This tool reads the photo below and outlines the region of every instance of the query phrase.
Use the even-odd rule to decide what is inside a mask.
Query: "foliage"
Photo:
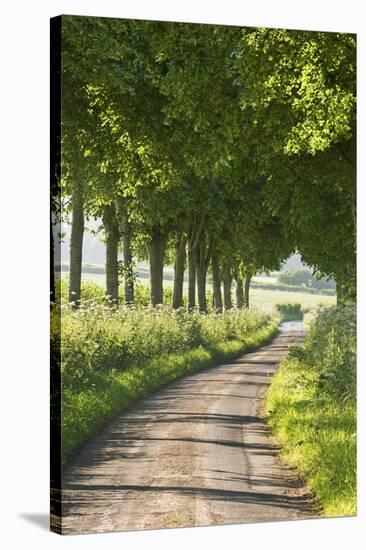
[[[285,321],[291,320],[302,319],[304,312],[300,303],[292,302],[293,303],[276,303],[275,308],[280,315],[282,320]]]
[[[281,272],[278,277],[278,282],[291,285],[299,285],[310,286],[311,284],[312,274],[309,270],[305,269],[299,270],[293,270],[286,272]]]
[[[327,394],[334,399],[340,402],[344,402],[350,399],[355,401],[356,395],[356,308],[354,302],[340,307],[326,308],[321,310],[311,325],[304,353],[308,364],[316,365],[318,376],[318,392]]]
[[[356,309],[354,303],[343,307],[321,308],[313,320],[304,345],[292,347],[288,358],[284,360],[274,377],[267,396],[266,409],[269,424],[279,442],[283,447],[282,456],[290,464],[297,467],[300,474],[305,478],[319,505],[327,516],[353,515],[356,511],[356,387],[355,383],[356,365]]]
[[[82,302],[85,304],[90,303],[99,304],[103,304],[106,298],[104,289],[98,284],[86,279],[82,279],[81,287],[82,297]],[[65,304],[68,302],[68,277],[62,277],[58,283],[60,302],[58,303]]]
[[[298,270],[292,270],[285,272],[281,272],[278,277],[278,281],[281,283],[291,285],[302,285],[309,288],[322,289],[335,289],[335,282],[326,278],[319,277],[315,277],[311,271],[306,269],[302,269]]]
[[[355,247],[356,213],[355,191],[356,67],[355,59],[356,49],[355,35],[346,34],[254,28],[243,30],[241,39],[234,52],[234,62],[239,75],[236,81],[239,91],[242,111],[247,121],[254,152],[267,178],[267,201],[271,210],[279,216],[285,226],[296,235],[296,244],[305,262],[338,282],[338,291],[345,290],[349,297],[355,296]],[[336,233],[340,239],[333,239]]]

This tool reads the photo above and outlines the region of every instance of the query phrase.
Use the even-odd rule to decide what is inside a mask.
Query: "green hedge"
[[[302,320],[304,312],[300,303],[294,302],[284,302],[275,304],[275,308],[280,315],[282,321],[295,320]]]

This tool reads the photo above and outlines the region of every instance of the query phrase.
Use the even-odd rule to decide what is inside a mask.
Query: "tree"
[[[350,295],[354,294],[355,252],[355,132],[356,128],[355,97],[355,37],[348,34],[260,29],[244,29],[234,53],[238,76],[236,83],[240,91],[240,100],[243,113],[252,129],[252,139],[273,193],[268,192],[270,208],[295,232],[298,247],[306,261],[320,271],[336,278],[339,285],[347,285]],[[327,235],[337,235],[337,240]]]

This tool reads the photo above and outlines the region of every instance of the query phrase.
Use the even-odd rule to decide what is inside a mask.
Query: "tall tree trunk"
[[[197,267],[197,251],[204,228],[206,215],[204,211],[197,219],[197,214],[194,214],[189,233],[188,242],[188,311],[193,311],[196,304],[196,289]]]
[[[82,251],[84,228],[84,209],[82,188],[80,184],[76,184],[72,193],[72,222],[70,244],[70,263],[69,286],[69,302],[73,303],[75,307],[78,307],[80,303],[81,293],[82,258]]]
[[[235,280],[236,280],[236,304],[237,308],[242,308],[244,305],[244,296],[243,279],[238,275]]]
[[[195,307],[196,299],[196,264],[195,253],[193,249],[188,249],[188,311],[193,311]]]
[[[222,297],[221,286],[221,278],[217,252],[215,252],[212,257],[211,267],[212,269],[213,288],[213,292],[214,308],[217,313],[222,313],[223,309]]]
[[[245,307],[248,308],[249,308],[249,299],[250,283],[252,278],[252,274],[247,274],[245,280],[245,297],[244,295]]]
[[[131,245],[131,241],[130,224],[127,220],[125,230],[122,235],[123,258],[124,274],[124,299],[126,305],[134,305],[134,280],[133,259]]]
[[[133,260],[131,241],[132,234],[131,225],[129,221],[126,206],[122,197],[120,197],[118,201],[118,208],[120,220],[120,229],[122,241],[123,266],[124,290],[124,299],[126,305],[132,305],[134,302],[134,283]]]
[[[206,282],[207,268],[205,264],[205,260],[204,255],[205,250],[204,243],[201,243],[196,251],[197,271],[197,293],[199,308],[200,313],[207,313],[206,292]]]
[[[152,229],[151,239],[147,247],[149,256],[150,270],[151,298],[151,305],[154,307],[159,304],[163,304],[163,275],[164,257],[167,239],[161,232],[160,227],[156,226]]]
[[[347,286],[345,283],[347,280],[344,273],[342,273],[336,276],[336,305],[339,306],[343,305],[345,302],[345,297]]]
[[[119,232],[115,206],[116,205],[113,204],[104,206],[103,218],[103,222],[105,230],[106,244],[106,294],[113,305],[118,306],[118,254]]]
[[[173,305],[172,303],[174,309],[177,309],[183,306],[183,290],[184,276],[186,257],[186,252],[187,236],[181,235],[177,240],[175,245],[176,251],[175,257],[174,272]]]
[[[208,245],[205,233],[203,232],[201,235],[198,246],[196,250],[197,272],[197,290],[199,306],[199,311],[202,313],[207,313],[206,287],[207,273],[212,254],[212,241]]]
[[[341,285],[337,283],[336,288],[336,303],[337,307],[341,306],[342,304],[343,297],[342,294]]]
[[[224,306],[225,310],[228,310],[232,308],[231,286],[232,282],[232,277],[229,270],[225,269],[223,276],[224,296]]]

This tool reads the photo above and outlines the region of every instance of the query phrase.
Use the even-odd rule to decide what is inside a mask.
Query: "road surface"
[[[268,344],[231,362],[214,367],[174,382],[139,402],[127,412],[122,412],[111,420],[100,434],[84,447],[64,474],[62,533],[69,534],[175,527],[215,525],[310,518],[315,516],[311,496],[292,470],[280,461],[277,448],[271,439],[266,425],[260,417],[264,394],[279,361],[284,357],[290,344],[303,337],[302,322],[289,322],[281,325],[279,334]]]

